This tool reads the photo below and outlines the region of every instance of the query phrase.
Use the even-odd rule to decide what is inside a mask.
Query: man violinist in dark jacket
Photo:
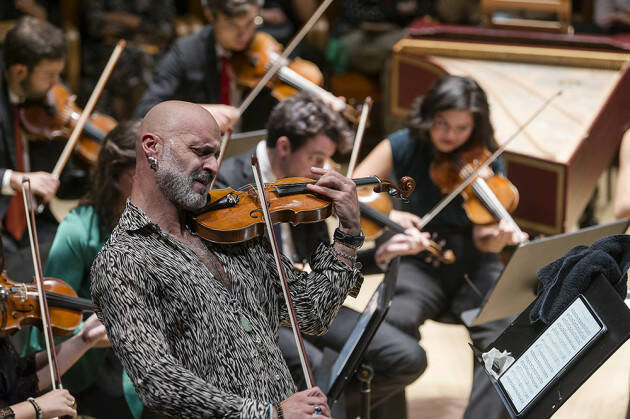
[[[202,3],[205,16],[211,22],[198,33],[176,40],[157,66],[153,81],[149,86],[135,110],[135,117],[143,117],[151,107],[165,100],[183,100],[200,104],[212,113],[222,129],[234,124],[239,118],[237,108],[244,97],[243,93],[237,85],[235,75],[229,61],[232,56],[247,49],[261,21],[260,13],[263,0],[204,0]],[[268,111],[277,103],[268,92],[262,91],[242,117],[241,130],[247,130],[263,128]]]
[[[59,181],[50,172],[61,149],[58,143],[27,141],[27,133],[20,127],[19,110],[24,103],[41,102],[53,85],[57,84],[65,62],[65,41],[62,31],[49,23],[29,16],[23,18],[8,32],[3,45],[3,62],[0,74],[0,179],[2,183],[0,199],[0,215],[2,219],[2,227],[5,232],[2,238],[6,254],[29,246],[28,234],[25,234],[26,221],[21,191],[22,177],[28,175],[33,193],[45,202],[55,194],[59,186]],[[47,209],[37,220],[39,240],[43,243],[52,241],[58,223]]]

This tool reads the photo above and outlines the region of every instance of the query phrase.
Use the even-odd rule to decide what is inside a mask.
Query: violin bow
[[[557,97],[562,94],[562,90],[560,90],[545,100],[541,106],[522,124],[515,131],[496,151],[481,164],[448,195],[441,200],[431,211],[421,218],[420,225],[422,229],[443,209],[458,195],[475,180],[480,171],[486,168],[500,156],[511,142],[513,140]]]
[[[63,389],[60,377],[57,361],[56,351],[54,343],[52,328],[50,321],[48,306],[43,280],[43,274],[37,235],[30,182],[29,178],[25,176],[22,180],[22,192],[26,214],[26,218],[33,264],[35,280],[38,292],[38,297],[41,314],[43,330],[45,341],[49,367],[51,375],[52,390]]]
[[[61,173],[68,161],[70,156],[97,101],[116,64],[126,45],[126,40],[119,40],[110,57],[99,79],[72,132],[70,137],[65,146],[51,174],[58,179]],[[38,213],[43,212],[43,203],[38,206]]]
[[[267,71],[255,87],[250,92],[238,108],[239,115],[242,115],[263,88],[285,63],[286,59],[293,51],[332,2],[334,0],[324,0],[305,24],[290,42],[279,57]]]
[[[223,160],[225,155],[225,152],[232,136],[233,130],[231,127],[227,129],[222,138],[220,149],[219,156],[217,160],[217,170],[213,179],[212,180],[210,185],[208,189],[208,192],[212,190],[214,186],[217,177]]]
[[[367,119],[373,102],[370,96],[366,97],[362,108],[360,117],[355,136],[352,153],[350,159],[346,176],[351,177],[357,162],[359,151],[361,147],[364,134],[367,123]]]
[[[314,386],[314,381],[311,368],[306,353],[289,290],[286,274],[284,267],[281,261],[280,252],[273,228],[261,173],[257,158],[252,155],[252,167],[257,188],[260,206],[264,217],[266,230],[268,234],[271,244],[275,262],[279,275],[285,301],[287,308],[303,371],[308,390]]]

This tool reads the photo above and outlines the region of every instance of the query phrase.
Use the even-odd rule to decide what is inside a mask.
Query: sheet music
[[[585,302],[579,297],[545,330],[527,350],[499,379],[507,395],[511,400],[517,413],[521,412],[574,358],[603,328],[586,306]]]

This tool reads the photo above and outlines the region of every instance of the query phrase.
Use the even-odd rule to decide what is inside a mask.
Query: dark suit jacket
[[[14,132],[14,126],[13,113],[8,94],[3,63],[0,61],[0,183],[7,169],[16,170],[16,156]],[[6,195],[0,195],[0,219],[4,219],[11,197]]]
[[[217,188],[223,188],[229,186],[235,189],[254,182],[254,178],[251,166],[251,156],[256,153],[254,148],[242,154],[226,159],[222,164],[215,184]],[[302,262],[308,260],[312,252],[320,242],[330,242],[327,226],[325,222],[318,222],[320,223],[300,224],[291,228],[292,236],[295,248],[298,258],[297,262]]]
[[[155,105],[166,100],[181,100],[195,103],[208,104],[219,104],[220,83],[213,25],[209,24],[195,34],[176,40],[161,60],[156,69],[153,80],[145,92],[134,112],[134,117],[141,118]],[[270,95],[268,91],[262,91],[242,117],[242,131],[264,128],[268,113],[277,102]]]

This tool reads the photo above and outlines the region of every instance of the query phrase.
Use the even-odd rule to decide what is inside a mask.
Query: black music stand
[[[362,419],[369,419],[370,405],[370,385],[373,373],[369,365],[360,364],[364,354],[374,335],[387,314],[395,288],[400,261],[400,257],[396,257],[391,263],[383,281],[375,291],[348,338],[338,356],[334,357],[334,351],[327,349],[324,353],[317,382],[321,389],[327,396],[329,404],[332,410],[339,400],[349,380],[356,375],[357,379],[361,382],[362,404]]]
[[[554,414],[571,396],[630,336],[630,310],[606,278],[600,275],[573,304],[578,308],[582,299],[582,306],[590,308],[580,316],[576,315],[579,311],[569,313],[569,309],[548,325],[539,322],[530,325],[529,316],[533,304],[520,314],[511,324],[486,350],[493,348],[510,352],[516,361],[496,379],[483,367],[511,416],[520,419],[546,418]],[[570,341],[574,351],[564,358],[559,355],[568,345],[562,344]],[[473,347],[478,362],[481,353]],[[591,335],[583,333],[590,328]],[[548,330],[558,323],[554,331]],[[513,367],[512,375],[507,375]]]

